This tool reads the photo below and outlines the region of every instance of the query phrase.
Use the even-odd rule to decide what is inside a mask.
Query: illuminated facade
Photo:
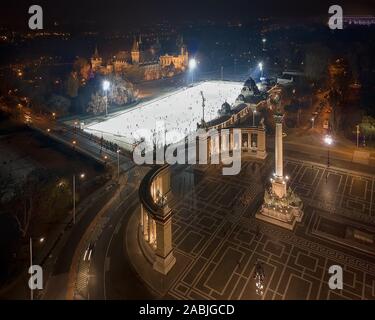
[[[102,58],[99,54],[97,48],[91,59],[92,71],[104,74],[108,74],[112,73],[132,75],[136,74],[141,78],[145,80],[152,80],[159,79],[164,76],[169,77],[186,70],[188,63],[188,51],[181,37],[178,43],[179,54],[175,55],[169,55],[168,53],[164,55],[160,54],[161,50],[161,46],[158,39],[157,39],[155,44],[148,48],[144,48],[141,37],[134,39],[134,41],[130,51],[119,51],[104,67]]]

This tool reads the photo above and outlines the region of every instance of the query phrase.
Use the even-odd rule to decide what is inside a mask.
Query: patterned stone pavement
[[[375,246],[374,242],[375,238],[375,178],[371,176],[326,167],[289,158],[285,159],[285,171],[291,178],[291,186],[301,197],[305,204],[303,221],[292,232],[255,219],[255,213],[262,202],[264,187],[272,173],[273,159],[269,158],[266,162],[256,161],[243,163],[242,172],[237,176],[221,176],[221,167],[182,167],[173,175],[172,188],[175,195],[175,200],[172,206],[174,213],[173,235],[176,257],[184,256],[189,262],[183,272],[179,274],[169,291],[168,297],[180,299],[375,299]],[[330,290],[328,286],[329,273],[328,268],[334,264],[342,266],[344,273],[344,290]],[[264,295],[257,295],[254,278],[255,262],[261,262],[265,273]],[[355,238],[358,233],[363,236]]]

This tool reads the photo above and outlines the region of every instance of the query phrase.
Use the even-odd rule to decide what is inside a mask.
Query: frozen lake
[[[201,91],[205,98],[205,120],[208,121],[217,118],[217,112],[225,101],[232,105],[240,93],[243,86],[243,82],[232,82],[211,81],[198,84],[194,86],[181,89],[146,103],[142,103],[131,109],[107,119],[108,120],[86,126],[84,130],[93,134],[115,142],[121,145],[138,143],[143,137],[151,146],[153,141],[159,144],[163,144],[165,138],[168,144],[173,142],[177,142],[190,133],[196,131],[197,127],[197,123],[200,123],[202,116],[202,102]]]

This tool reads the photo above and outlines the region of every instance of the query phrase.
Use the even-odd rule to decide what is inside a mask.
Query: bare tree
[[[8,175],[0,177],[0,202],[1,204],[4,197],[10,190],[9,191],[11,184],[12,186],[13,181],[12,176],[13,175],[9,174]]]
[[[135,90],[133,84],[128,81],[125,80],[119,76],[115,76],[111,78],[111,86],[108,94],[108,98],[110,102],[115,104],[118,105],[124,105],[128,103],[134,102],[136,100],[138,92]]]
[[[106,97],[103,96],[98,93],[94,93],[96,94],[92,94],[91,99],[88,106],[87,111],[88,112],[95,114],[96,115],[105,112],[106,104],[106,100],[105,102]]]

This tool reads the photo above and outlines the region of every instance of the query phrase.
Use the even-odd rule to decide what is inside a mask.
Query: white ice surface
[[[164,132],[166,128],[166,136],[167,144],[177,142],[185,137],[189,133],[196,131],[198,122],[200,123],[202,116],[202,100],[200,92],[202,91],[205,98],[205,120],[208,121],[217,118],[217,112],[225,101],[232,105],[240,93],[243,86],[242,82],[229,82],[212,81],[205,82],[173,92],[167,95],[148,102],[140,104],[129,110],[104,121],[87,126],[84,130],[95,135],[100,136],[104,135],[107,139],[112,136],[118,141],[121,140],[126,143],[132,144],[140,141],[142,137],[150,144],[154,141],[159,144],[163,144],[165,137]]]

